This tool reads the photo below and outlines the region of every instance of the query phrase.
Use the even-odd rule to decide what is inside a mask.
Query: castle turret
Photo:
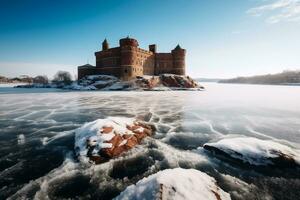
[[[172,50],[173,62],[173,73],[179,75],[185,75],[185,58],[186,50],[181,48],[179,44]]]
[[[137,47],[139,46],[138,41],[135,39],[131,38],[130,39],[128,35],[126,38],[120,39],[119,43],[120,45],[120,47],[128,46]]]
[[[109,49],[109,42],[108,44],[107,39],[105,39],[102,43],[102,49],[103,51]]]
[[[128,80],[135,76],[135,71],[134,66],[136,65],[137,59],[136,61],[137,55],[137,49],[139,45],[137,40],[132,38],[127,37],[127,38],[120,39],[119,44],[120,42],[121,54],[121,78],[124,80]]]
[[[157,49],[156,45],[155,44],[151,44],[150,46],[149,44],[149,51],[154,52],[152,53],[156,53]]]

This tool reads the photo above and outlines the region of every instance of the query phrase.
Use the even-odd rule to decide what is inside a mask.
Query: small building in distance
[[[149,50],[139,48],[138,40],[131,38],[127,37],[119,40],[119,47],[109,48],[109,45],[106,39],[102,42],[102,51],[95,52],[96,60],[96,66],[89,65],[89,64],[78,67],[78,79],[80,79],[87,75],[111,75],[119,78],[122,80],[129,80],[136,77],[136,76],[168,74],[185,75],[185,58],[186,50],[181,48],[178,44],[170,53],[157,53],[157,47],[155,44],[149,45]]]

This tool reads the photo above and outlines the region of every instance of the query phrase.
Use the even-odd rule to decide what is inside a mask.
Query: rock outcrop
[[[76,130],[75,139],[75,150],[80,160],[93,162],[97,164],[104,162],[112,158],[116,157],[138,145],[145,137],[150,136],[154,134],[154,126],[141,121],[136,120],[131,118],[121,118],[111,117],[106,119],[99,119],[93,122],[87,123],[80,128]]]
[[[163,74],[161,75],[160,76],[160,80],[164,86],[172,88],[202,88],[203,90],[203,87],[197,84],[193,79],[188,76],[181,76],[169,74]]]
[[[184,76],[169,74],[163,74],[159,76],[139,76],[129,81],[121,81],[115,77],[111,76],[103,75],[97,75],[89,76],[85,77],[78,81],[78,84],[73,84],[73,89],[82,90],[141,90],[201,90],[205,88],[200,85],[188,76]]]

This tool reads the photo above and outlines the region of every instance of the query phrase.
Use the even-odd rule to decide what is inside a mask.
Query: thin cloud
[[[273,24],[285,21],[296,22],[300,22],[300,0],[270,0],[272,1],[268,3],[257,7],[252,8],[247,11],[247,13],[253,16],[261,16],[264,14],[269,14],[269,15],[266,19],[267,24],[268,23]]]

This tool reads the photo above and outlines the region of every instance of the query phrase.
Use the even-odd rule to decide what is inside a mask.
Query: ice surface
[[[142,199],[146,200],[159,199],[187,200],[203,199],[208,200],[226,200],[231,199],[229,194],[225,192],[216,185],[215,179],[200,171],[192,169],[187,169],[178,168],[174,169],[168,169],[157,173],[141,180],[135,185],[130,186],[117,197],[114,199],[119,200]]]
[[[0,179],[0,199],[6,199],[10,196],[16,194],[13,199],[33,199],[36,194],[36,199],[88,199],[92,197],[96,199],[109,199],[115,197],[128,186],[159,171],[170,168],[192,168],[200,170],[210,175],[216,179],[220,187],[239,200],[266,199],[297,199],[300,195],[300,174],[298,169],[278,169],[268,168],[268,171],[259,173],[255,170],[247,170],[236,165],[232,166],[230,162],[223,162],[204,151],[199,153],[196,149],[206,143],[223,139],[230,135],[237,137],[254,137],[258,139],[272,141],[289,147],[293,150],[300,149],[300,103],[300,87],[282,86],[230,85],[208,83],[202,83],[206,88],[205,92],[112,92],[89,92],[57,90],[12,88],[0,90],[0,127],[1,131],[0,148],[0,162],[1,166]],[[142,144],[121,156],[99,165],[92,166],[82,162],[73,161],[66,165],[68,158],[64,158],[64,152],[74,150],[74,133],[76,129],[81,127],[87,122],[92,122],[97,119],[105,119],[110,116],[129,118],[142,119],[155,125],[157,129],[156,135],[152,138],[145,139]],[[18,134],[24,134],[26,141],[25,145],[16,146]],[[229,178],[219,179],[222,173],[227,174]],[[77,180],[84,176],[86,181],[82,183]],[[72,170],[67,170],[68,166],[75,166]],[[54,164],[46,170],[40,170],[46,168],[51,164]],[[64,196],[66,190],[70,196]]]
[[[293,149],[290,147],[273,141],[267,140],[263,140],[252,137],[240,137],[236,138],[226,138],[214,143],[208,143],[203,146],[207,146],[214,147],[228,154],[232,157],[243,161],[253,165],[264,165],[273,164],[272,159],[280,158],[282,156],[286,157],[286,158],[295,160],[300,165],[300,154],[299,150]]]

